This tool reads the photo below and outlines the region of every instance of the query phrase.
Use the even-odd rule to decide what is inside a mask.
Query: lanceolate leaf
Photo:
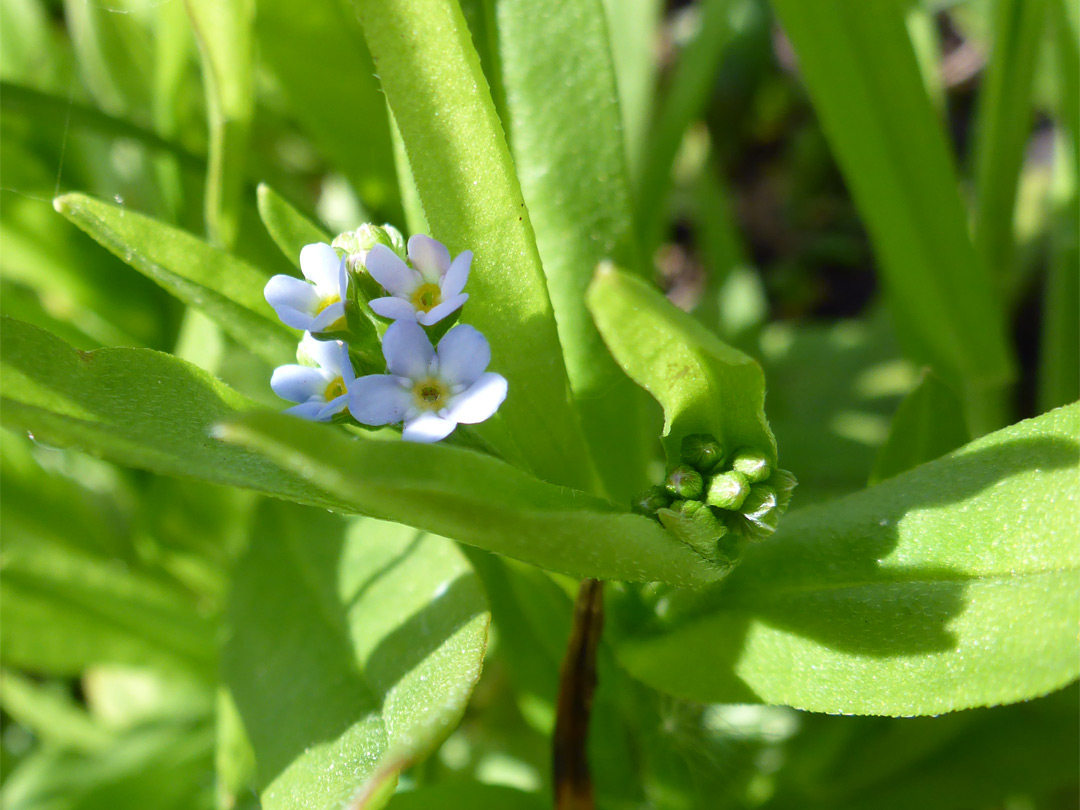
[[[588,308],[615,359],[633,380],[650,392],[665,410],[664,442],[670,458],[677,458],[680,442],[687,434],[706,433],[716,436],[728,450],[750,447],[766,454],[775,466],[777,448],[764,416],[764,375],[755,360],[728,346],[688,314],[675,307],[647,283],[608,266],[598,271],[588,291]]]
[[[144,349],[104,349],[80,353],[46,331],[5,317],[0,323],[0,355],[4,381],[2,419],[12,429],[28,431],[49,444],[74,447],[117,462],[166,474],[187,476],[269,492],[288,499],[342,509],[343,504],[253,454],[220,444],[209,437],[213,425],[239,411],[251,409],[255,404],[196,367],[170,355]]]
[[[454,255],[465,249],[475,252],[463,318],[489,337],[493,354],[492,367],[508,378],[510,394],[499,413],[532,469],[544,479],[593,491],[598,485],[586,440],[567,394],[568,381],[539,255],[513,164],[466,23],[458,4],[437,0],[354,0],[388,101],[399,126],[432,236],[446,244]]]
[[[298,419],[269,413],[250,414],[223,425],[218,436],[254,450],[304,477],[314,486],[349,504],[349,510],[384,519],[398,521],[554,570],[580,577],[644,581],[658,580],[691,586],[717,579],[724,574],[647,518],[625,512],[593,496],[543,482],[487,455],[446,445],[428,445],[350,437]]]
[[[247,487],[290,500],[402,522],[573,575],[694,585],[717,579],[721,573],[650,520],[624,512],[599,498],[538,480],[490,456],[445,445],[423,445],[353,436],[333,427],[274,413],[253,413],[226,425],[217,435],[257,450],[259,456],[210,438],[213,428],[254,404],[195,367],[172,356],[148,350],[114,349],[78,352],[45,331],[5,318],[1,335],[5,395],[0,413],[6,426],[31,432],[42,441],[88,451],[118,462],[158,472]]]
[[[977,134],[974,145],[977,202],[974,232],[976,244],[1000,289],[1011,281],[1014,244],[1013,216],[1021,171],[1034,117],[1032,106],[1033,77],[1045,31],[1044,23],[1047,0],[1002,0],[994,4],[994,28],[989,62],[980,94],[978,116],[972,131]]]
[[[788,516],[772,539],[748,550],[742,564],[725,583],[703,594],[670,594],[664,627],[642,629],[622,644],[621,658],[631,672],[659,689],[703,701],[779,703],[822,712],[903,715],[930,714],[1029,699],[1063,686],[1080,675],[1080,651],[1075,630],[1080,617],[1080,512],[1076,485],[1080,443],[1080,405],[1074,404],[990,435],[954,453],[863,492]]]
[[[251,122],[254,106],[254,65],[252,25],[255,14],[255,0],[184,0],[200,50],[209,123],[210,149],[205,198],[205,216],[210,239],[218,247],[232,248],[239,232],[241,195]]]
[[[259,214],[268,232],[275,243],[295,267],[299,269],[299,258],[301,249],[308,244],[319,242],[329,243],[332,237],[319,226],[307,218],[270,187],[264,183],[259,185],[257,191],[257,203]]]
[[[366,520],[347,521],[311,510],[268,505],[256,523],[249,553],[239,562],[230,598],[228,635],[223,654],[224,673],[255,748],[262,805],[267,810],[299,808],[377,808],[383,805],[400,772],[439,743],[458,723],[482,668],[489,618],[481,584],[454,543],[407,528]]]
[[[503,81],[514,162],[531,216],[565,355],[568,374],[597,463],[611,493],[624,499],[643,487],[648,447],[640,414],[642,396],[614,363],[586,310],[585,293],[597,264],[604,259],[637,260],[632,241],[630,189],[623,140],[617,137],[621,120],[604,10],[600,0],[576,0],[555,4],[542,0],[499,0],[496,4]]]
[[[1007,381],[1012,369],[1002,308],[995,298],[989,274],[970,240],[956,172],[941,124],[926,92],[904,23],[900,2],[851,3],[846,0],[774,0],[773,4],[798,57],[800,70],[824,129],[873,240],[900,333],[916,360],[929,361],[945,378],[979,387]]]
[[[397,215],[394,168],[385,102],[356,17],[340,0],[259,0],[254,26],[262,60],[278,80],[299,123],[334,166],[349,180],[365,208],[389,217]]]
[[[80,194],[67,194],[53,200],[56,210],[116,255],[189,305],[202,310],[239,342],[274,365],[290,361],[295,353],[297,334],[278,323],[262,292],[266,277],[250,265],[209,245],[190,234],[124,208],[98,201]]]

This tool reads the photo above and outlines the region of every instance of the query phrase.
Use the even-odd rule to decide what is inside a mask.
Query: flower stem
[[[570,637],[561,669],[555,728],[553,739],[553,773],[556,810],[595,810],[592,782],[587,761],[587,744],[590,713],[597,680],[596,657],[603,626],[603,582],[587,578],[581,583],[576,601]]]

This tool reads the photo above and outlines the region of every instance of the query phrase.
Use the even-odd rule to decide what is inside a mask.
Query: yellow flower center
[[[327,386],[324,393],[324,399],[329,402],[336,398],[345,394],[347,389],[343,378],[339,376],[331,381]]]
[[[332,294],[322,299],[321,299],[318,305],[317,314],[322,313],[325,309],[334,304],[342,302],[339,294]],[[322,330],[325,332],[331,332],[343,330],[346,325],[346,318],[343,316],[327,326]]]
[[[416,310],[428,312],[442,302],[440,287],[434,283],[426,283],[417,287],[413,292],[411,296],[411,302]]]
[[[321,299],[318,306],[317,313],[320,313],[333,304],[339,303],[341,299],[339,295],[335,293]]]
[[[426,378],[415,383],[412,391],[415,405],[420,409],[428,411],[438,411],[446,405],[447,396],[449,392],[447,386],[440,380],[436,378]]]

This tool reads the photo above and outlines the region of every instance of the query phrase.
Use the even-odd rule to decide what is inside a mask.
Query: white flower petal
[[[417,314],[416,310],[410,302],[402,298],[394,297],[384,297],[371,300],[370,307],[379,316],[393,320],[405,319],[415,321]]]
[[[313,421],[328,421],[329,417],[319,417],[325,406],[325,402],[312,400],[286,409],[284,413],[293,415]]]
[[[392,374],[413,380],[417,380],[427,376],[430,363],[436,354],[424,330],[414,322],[407,320],[398,320],[388,327],[384,336],[382,347],[388,370]]]
[[[508,386],[507,380],[495,372],[487,372],[462,393],[453,398],[447,411],[447,418],[461,423],[472,424],[484,421],[492,416],[506,398]]]
[[[338,372],[347,388],[352,384],[355,379],[355,374],[349,354],[349,349],[346,343],[339,343],[339,349],[340,355]]]
[[[340,272],[343,261],[329,244],[323,243],[314,243],[303,247],[300,254],[300,260],[301,270],[306,279],[314,283],[321,298],[331,295],[339,294],[339,284]]]
[[[264,296],[271,307],[278,311],[282,308],[289,308],[313,315],[318,305],[320,298],[315,288],[307,282],[289,275],[279,274],[270,278],[264,288]]]
[[[443,299],[451,299],[462,292],[466,284],[469,275],[472,257],[472,251],[463,251],[454,259],[441,283],[441,290]]]
[[[449,300],[441,303],[427,312],[418,312],[416,317],[418,322],[426,326],[435,324],[461,307],[468,298],[468,294],[461,294]]]
[[[319,313],[314,319],[308,330],[312,332],[321,332],[331,327],[338,321],[345,317],[345,304],[342,302],[337,302],[328,306]]]
[[[438,283],[447,272],[450,266],[450,253],[444,245],[428,236],[420,234],[415,234],[408,240],[408,256],[413,265],[421,274],[425,280],[431,283]]]
[[[428,411],[420,414],[414,419],[407,422],[404,426],[402,437],[404,440],[423,443],[429,443],[436,442],[444,438],[454,430],[458,423],[448,418],[440,417],[436,413]]]
[[[342,372],[342,350],[344,345],[339,341],[322,341],[315,338],[309,333],[305,334],[300,346],[300,353],[305,355],[322,368],[332,373],[332,376],[340,376]]]
[[[346,409],[348,405],[349,395],[346,393],[326,403],[318,413],[316,418],[320,421],[327,420]]]
[[[314,322],[314,317],[307,313],[285,306],[276,308],[276,312],[280,320],[287,326],[305,331],[309,330]]]
[[[412,402],[411,392],[404,387],[399,379],[391,375],[382,375],[376,374],[357,378],[349,390],[349,410],[353,417],[363,424],[375,426],[396,423],[401,421]]]
[[[338,286],[338,296],[343,301],[348,300],[348,290],[349,278],[347,266],[348,257],[344,257],[339,263],[337,282]]]
[[[440,340],[437,350],[440,377],[451,385],[471,386],[484,372],[490,363],[491,351],[487,339],[477,330],[470,325],[460,324],[454,327]]]
[[[319,369],[297,365],[286,365],[276,368],[273,372],[271,379],[271,387],[277,396],[292,402],[304,403],[313,397],[322,398],[330,379],[329,375]]]
[[[407,298],[418,285],[417,276],[392,250],[381,244],[377,244],[368,253],[365,264],[368,272],[381,286],[394,296]]]

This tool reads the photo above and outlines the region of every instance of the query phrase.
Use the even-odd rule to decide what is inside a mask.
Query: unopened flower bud
[[[733,470],[742,474],[752,483],[762,482],[769,478],[772,471],[767,457],[762,453],[751,450],[741,450],[733,457],[731,465]]]
[[[701,474],[688,465],[678,465],[669,472],[664,483],[665,488],[676,498],[692,500],[700,497],[703,491],[703,480]]]
[[[727,527],[717,519],[708,506],[699,501],[690,500],[674,501],[670,507],[659,510],[657,515],[662,525],[683,542],[690,546],[707,559],[714,560],[717,556],[718,541],[728,532]]]
[[[723,447],[716,438],[708,434],[691,434],[683,438],[681,445],[681,457],[683,462],[695,468],[704,475],[712,472],[723,459],[724,455]]]
[[[753,485],[749,494],[743,504],[741,511],[748,522],[749,535],[751,540],[762,540],[776,531],[780,516],[777,494],[771,487],[760,484]]]
[[[705,500],[709,505],[726,510],[739,510],[750,492],[750,485],[745,476],[738,472],[730,471],[716,475],[710,479]]]
[[[632,499],[631,508],[633,512],[649,517],[656,517],[657,511],[670,505],[673,496],[664,488],[659,486],[654,486],[638,494]]]

